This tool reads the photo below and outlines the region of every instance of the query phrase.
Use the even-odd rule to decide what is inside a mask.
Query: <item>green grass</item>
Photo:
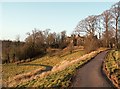
[[[87,54],[85,55],[84,54],[86,53],[83,50],[75,51],[71,54],[69,52],[64,54],[65,55],[60,57],[56,56],[50,57],[49,56],[45,56],[43,57],[28,63],[29,64],[41,64],[55,67],[51,70],[53,71],[44,72],[44,76],[41,77],[42,74],[38,77],[34,79],[34,78],[30,80],[23,82],[25,81],[17,82],[16,80],[11,82],[16,84],[12,85],[12,83],[10,86],[21,88],[26,87],[35,87],[39,88],[50,87],[68,87],[71,83],[71,79],[74,74],[79,67],[80,67],[88,61],[95,56],[100,52],[104,50],[105,49],[100,49],[100,50],[89,53],[91,54]],[[23,69],[17,68],[16,69],[17,70],[19,71],[17,72],[15,72],[15,69],[12,69],[11,68],[11,67],[6,68],[5,66],[9,66],[6,64],[4,65],[4,69],[6,69],[6,76],[10,76],[9,71],[10,71],[14,74],[15,74],[24,70],[24,72],[30,70],[28,71],[32,70],[33,66],[29,66],[29,68],[28,69],[24,68],[26,66],[23,66]],[[77,62],[76,59],[79,59]],[[16,67],[20,67],[18,66],[16,65]],[[38,67],[40,66],[36,66],[34,67]],[[12,74],[11,77],[13,77]],[[83,57],[82,55],[83,55],[84,55]],[[12,64],[11,65],[12,67]]]
[[[45,77],[41,78],[38,78],[34,80],[34,79],[30,81],[22,83],[16,86],[20,88],[27,87],[35,87],[39,88],[52,87],[69,87],[71,83],[71,79],[72,77],[75,73],[77,69],[88,61],[92,59],[90,58],[92,58],[100,52],[96,51],[95,53],[88,57],[88,56],[84,59],[86,60],[82,60],[78,62],[71,65],[65,69],[61,71],[55,72],[54,74],[54,72]]]
[[[19,74],[20,74],[24,73],[29,72],[36,69],[42,67],[40,68],[44,68],[44,66],[35,66],[36,63],[37,64],[51,66],[53,67],[54,66],[57,64],[59,64],[61,61],[66,60],[73,60],[80,57],[80,56],[84,55],[85,52],[82,50],[83,51],[80,50],[78,51],[76,51],[71,54],[70,53],[66,53],[68,54],[61,57],[55,56],[51,57],[47,55],[41,58],[39,58],[33,61],[25,63],[21,63],[24,64],[34,64],[34,65],[23,65],[23,67],[20,63],[20,65],[16,65],[15,63],[5,64],[2,65],[2,69],[3,73],[2,78],[5,82],[6,81],[10,78],[11,78],[16,75]]]
[[[73,75],[76,71],[76,69],[84,63],[86,62],[84,61],[80,61],[79,63],[75,64],[74,64],[71,66],[70,66],[67,68],[61,71],[55,72],[57,73],[50,74],[50,75],[43,78],[39,78],[35,80],[30,81],[23,83],[22,83],[16,87],[22,88],[23,87],[35,87],[39,88],[50,87],[69,87],[69,86],[71,83],[71,79]]]
[[[114,80],[116,81],[118,86],[120,87],[120,51],[115,50],[111,50],[113,51],[110,51],[106,57],[105,66],[106,64],[106,71],[110,74],[108,75],[111,79],[113,75],[116,79]]]
[[[2,65],[2,72],[3,70],[2,77],[3,81],[8,81],[8,79],[14,77],[16,75],[28,72],[36,69],[37,68],[41,68],[39,67],[44,68],[43,66],[26,66],[28,65],[24,66],[20,66],[12,63],[8,64],[6,64]]]
[[[53,57],[47,56],[43,57],[38,59],[31,62],[29,63],[32,64],[40,64],[38,63],[50,66],[54,66],[64,60],[70,60],[68,61],[73,60],[80,57],[81,56],[85,54],[86,53],[82,50],[83,51],[80,50],[78,51],[76,51],[72,53],[73,54],[68,53],[64,56],[61,57],[57,56],[51,56]],[[64,53],[63,52],[63,54],[64,54]]]

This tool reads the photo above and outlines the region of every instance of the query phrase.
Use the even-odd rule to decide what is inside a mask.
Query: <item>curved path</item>
[[[102,63],[107,52],[108,51],[105,51],[99,54],[93,59],[88,63],[84,65],[84,66],[79,69],[78,70],[74,77],[74,81],[73,79],[71,87],[113,87],[109,80],[108,81],[104,75],[103,76],[101,69],[102,69],[101,65],[102,67]]]

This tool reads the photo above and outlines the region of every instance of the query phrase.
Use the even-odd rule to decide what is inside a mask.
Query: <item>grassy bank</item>
[[[104,63],[103,69],[108,78],[109,78],[116,87],[120,88],[120,51],[115,50],[111,50],[106,57],[106,59]]]
[[[86,54],[79,58],[71,61],[65,60],[54,66],[51,71],[45,72],[41,74],[29,81],[25,82],[18,83],[17,85],[12,85],[15,87],[35,87],[39,88],[50,87],[66,87],[70,86],[71,82],[71,79],[75,72],[77,68],[78,68],[90,60],[103,50],[97,50],[99,51],[94,51],[88,54]]]
[[[11,81],[9,80],[13,79],[14,76],[18,76],[21,75],[21,76],[26,73],[29,74],[27,73],[32,72],[36,70],[37,71],[36,69],[39,69],[44,71],[46,70],[47,72],[47,68],[51,67],[51,68],[55,66],[55,65],[60,63],[61,62],[65,60],[68,61],[74,60],[80,57],[85,54],[84,50],[78,50],[76,51],[77,50],[73,51],[74,52],[70,54],[67,50],[64,54],[63,52],[64,56],[63,54],[61,57],[56,55],[51,57],[48,55],[45,56],[41,58],[39,58],[30,62],[28,62],[22,63],[17,65],[16,63],[4,64],[2,66],[2,78],[4,82]]]

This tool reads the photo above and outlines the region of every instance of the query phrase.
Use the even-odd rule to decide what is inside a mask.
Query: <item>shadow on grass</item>
[[[65,53],[59,57],[64,57],[68,55],[78,52],[82,52],[82,50],[73,50],[72,53],[69,52]]]
[[[54,67],[50,66],[41,64],[20,64],[17,66],[42,66],[46,68],[46,69],[41,72],[47,71],[49,71]]]

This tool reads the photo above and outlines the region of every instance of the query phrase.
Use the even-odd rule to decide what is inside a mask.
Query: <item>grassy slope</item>
[[[107,75],[109,79],[111,79],[113,83],[115,86],[120,88],[120,51],[117,51],[114,50],[110,51],[106,57],[106,59],[104,65],[104,70]]]
[[[10,78],[11,78],[16,75],[19,74],[25,73],[33,70],[39,68],[43,68],[45,67],[41,65],[53,66],[59,63],[64,60],[73,60],[77,58],[78,58],[84,54],[84,52],[82,49],[80,52],[80,49],[78,53],[78,50],[76,53],[76,51],[71,54],[67,53],[61,57],[55,56],[52,57],[46,56],[43,57],[30,62],[20,64],[20,65],[16,65],[15,63],[5,64],[2,65],[3,76],[2,77],[4,81],[6,81]],[[35,65],[22,65],[23,64],[33,64]],[[40,64],[40,66],[37,66],[34,64]]]
[[[100,51],[95,51],[85,55],[79,59],[77,60],[79,61],[73,62],[74,60],[70,62],[67,62],[71,65],[68,65],[65,69],[54,72],[55,71],[49,71],[51,72],[47,73],[47,76],[41,77],[36,78],[38,79],[34,79],[30,81],[22,83],[16,86],[19,87],[36,87],[40,88],[49,87],[68,87],[71,83],[71,79],[74,74],[75,73],[77,68],[78,68],[84,64],[99,53],[100,52],[103,50],[98,50]],[[64,66],[64,63],[59,65],[62,67],[63,64]]]
[[[39,88],[44,87],[68,87],[70,85],[71,81],[71,79],[73,75],[77,68],[78,68],[82,65],[84,64],[100,52],[104,50],[105,49],[103,49],[96,51],[92,52],[89,54],[87,54],[81,57],[80,56],[84,54],[84,51],[78,50],[80,51],[75,51],[71,54],[70,54],[66,52],[66,53],[64,52],[62,56],[62,57],[55,56],[51,57],[47,56],[41,58],[28,63],[29,64],[41,64],[46,65],[53,66],[53,69],[52,70],[47,72],[43,72],[42,74],[35,76],[30,80],[28,78],[28,81],[24,81],[24,79],[21,81],[20,82],[16,80],[12,80],[12,81],[9,85],[9,86],[16,87],[41,87]],[[6,76],[10,76],[9,71],[12,71],[14,75],[15,74],[16,74],[14,70],[16,69],[11,69],[11,67],[7,68],[7,70],[5,66],[8,66],[6,65],[4,65],[4,70],[6,69],[7,73],[6,74],[5,72]],[[19,71],[18,72],[24,71],[22,70],[28,71],[23,65],[23,70],[20,69],[18,68],[19,69],[15,68]],[[29,71],[30,71],[32,67],[33,69],[33,67],[29,66],[30,70]],[[39,66],[35,66],[39,68],[41,67]],[[16,67],[20,67],[18,66],[16,65]],[[12,67],[12,64],[11,65]],[[12,78],[12,75],[11,76]]]

